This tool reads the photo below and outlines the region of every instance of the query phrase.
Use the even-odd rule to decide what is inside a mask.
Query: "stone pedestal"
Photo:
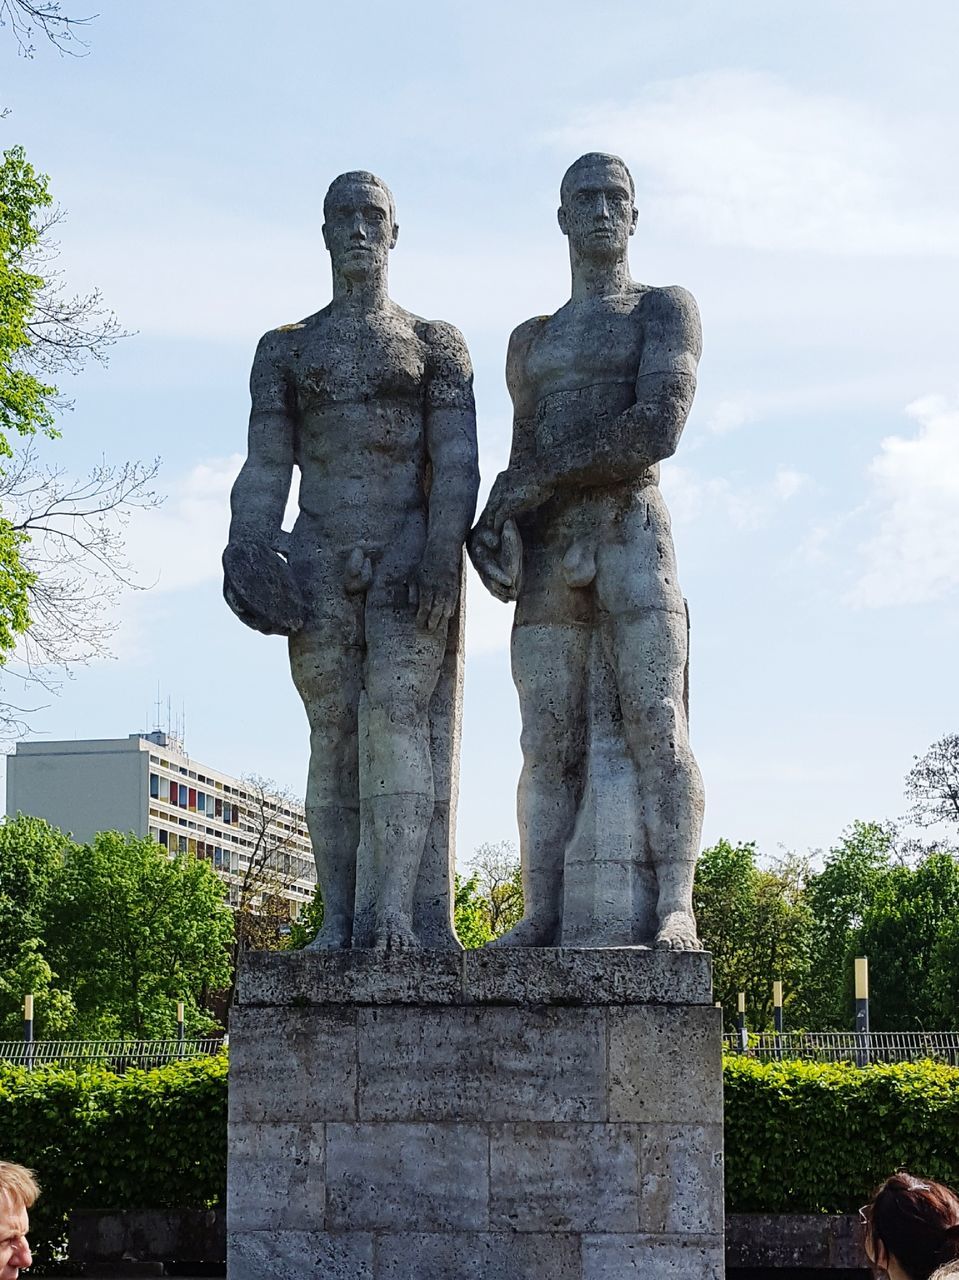
[[[722,1094],[720,1012],[713,1007],[708,956],[622,949],[565,949],[399,954],[365,952],[258,954],[247,956],[231,1025],[228,1221],[228,1280],[722,1280],[723,1272]]]

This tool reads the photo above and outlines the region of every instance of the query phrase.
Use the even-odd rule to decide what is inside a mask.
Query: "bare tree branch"
[[[75,56],[84,56],[88,45],[79,36],[77,29],[89,24],[99,15],[95,14],[83,18],[69,16],[62,12],[61,0],[0,0],[0,27],[9,27],[16,41],[20,55],[30,58],[34,56],[36,49],[33,39],[36,33],[44,37],[54,45],[60,53]]]

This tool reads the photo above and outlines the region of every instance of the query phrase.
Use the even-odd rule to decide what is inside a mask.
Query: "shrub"
[[[48,1261],[63,1244],[66,1214],[72,1209],[197,1208],[224,1202],[225,1193],[226,1147],[226,1055],[118,1075],[97,1066],[78,1069],[0,1067],[0,1156],[35,1169],[44,1194],[32,1212],[32,1235],[40,1261]]]
[[[829,1064],[792,1061],[761,1063],[743,1057],[729,1057],[724,1066],[725,1096],[726,1201],[729,1212],[811,1213],[855,1211],[878,1183],[900,1166],[955,1186],[959,1185],[959,1069],[932,1062],[876,1065],[861,1069],[847,1063]]]

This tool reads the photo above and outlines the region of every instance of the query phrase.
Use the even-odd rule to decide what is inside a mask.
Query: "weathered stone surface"
[[[704,952],[673,952],[626,948],[564,948],[485,949],[466,953],[463,958],[465,977],[465,996],[469,1002],[516,1004],[577,1004],[592,1005],[645,1003],[712,1004],[711,958]]]
[[[516,601],[510,656],[523,724],[518,810],[526,915],[501,946],[656,944],[669,950],[698,948],[691,895],[704,809],[703,783],[688,738],[688,612],[680,589],[668,513],[659,486],[659,464],[675,453],[693,401],[702,342],[698,309],[685,289],[643,286],[630,278],[627,247],[638,220],[633,179],[619,157],[590,153],[572,164],[561,183],[559,224],[569,243],[572,296],[555,314],[526,321],[511,334],[506,376],[515,411],[510,465],[497,478],[468,544],[471,557],[486,586],[499,600]]]
[[[538,1235],[520,1235],[505,1232],[499,1233],[381,1235],[377,1237],[375,1280],[582,1280],[578,1239],[568,1234]]]
[[[293,678],[310,722],[311,757],[306,790],[306,811],[326,910],[317,947],[459,948],[452,927],[451,890],[463,655],[463,546],[474,512],[479,480],[471,365],[463,337],[449,324],[424,320],[398,307],[387,295],[387,261],[399,233],[392,194],[374,174],[358,170],[335,178],[324,200],[323,238],[331,257],[334,296],[328,306],[299,322],[273,329],[262,337],[253,362],[248,454],[231,494],[232,520],[224,559],[226,600],[244,623],[262,632],[287,634]],[[299,514],[291,533],[280,528],[295,466],[300,469]]]
[[[442,1125],[400,1124],[327,1125],[327,1226],[334,1230],[410,1230],[413,1226],[424,1231],[477,1231],[487,1229],[489,1206],[488,1139],[484,1127],[459,1123]]]
[[[668,1124],[680,1117],[685,1124],[722,1123],[721,1011],[713,1007],[625,1006],[608,1010],[609,1062],[609,1120]]]
[[[374,1280],[372,1235],[359,1232],[338,1233],[295,1231],[250,1232],[233,1230],[229,1238],[228,1265],[229,1280],[353,1280]]]
[[[833,1270],[846,1269],[851,1271],[866,1266],[862,1245],[862,1229],[857,1215],[789,1215],[735,1214],[726,1218],[726,1260],[729,1268],[765,1268]]]
[[[231,1221],[241,1222],[247,1231],[288,1230],[312,1230],[323,1220],[325,1208],[325,1133],[323,1124],[253,1124],[233,1123],[229,1129],[230,1164],[227,1191],[227,1211]]]
[[[94,1275],[98,1267],[115,1269],[124,1261],[144,1266],[153,1262],[159,1267],[164,1262],[174,1260],[186,1263],[221,1264],[226,1256],[225,1216],[222,1209],[175,1210],[75,1211],[69,1215],[69,1257],[72,1262],[85,1264]]]
[[[707,953],[658,951],[630,948],[503,948],[454,953],[438,949],[399,953],[358,949],[337,951],[251,952],[245,956],[239,975],[238,1000],[244,1006],[299,1007],[312,1004],[381,1005],[417,1004],[422,1005],[533,1005],[712,1004],[711,961]]]
[[[511,1124],[493,1128],[490,1137],[490,1227],[521,1232],[636,1232],[639,1228],[639,1165],[636,1130],[628,1125],[558,1124]]]
[[[724,1260],[721,1236],[702,1236],[671,1240],[649,1235],[586,1235],[582,1241],[582,1280],[723,1280]]]
[[[473,1121],[601,1121],[606,1119],[606,1031],[602,1011],[578,1008],[534,1008],[366,1009],[358,1011],[359,1079],[358,1105],[361,1119],[388,1121],[405,1119]]]
[[[236,1007],[231,1016],[229,1111],[231,1122],[302,1125],[355,1118],[356,1072],[356,1012],[348,1007],[327,1006],[320,1009],[283,1008],[278,1010]]]
[[[642,1125],[639,1141],[641,1179],[640,1186],[640,1226],[645,1232],[661,1234],[717,1234],[723,1231],[723,1132],[721,1124],[703,1125]]]
[[[354,949],[337,951],[248,952],[244,957],[238,980],[238,999],[241,1005],[290,1006],[341,1004],[352,1006],[371,1004],[444,1004],[461,1002],[463,985],[463,953],[433,950],[394,952]]]

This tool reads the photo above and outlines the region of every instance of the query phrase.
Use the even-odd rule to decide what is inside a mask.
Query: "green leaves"
[[[853,1212],[882,1180],[900,1166],[953,1185],[959,1182],[959,1151],[953,1137],[959,1129],[959,1069],[931,1062],[871,1066],[863,1069],[850,1065],[790,1061],[766,1063],[734,1056],[724,1063],[726,1202],[728,1212],[800,1213]]]
[[[184,999],[188,1032],[204,1035],[218,1025],[205,1008],[208,993],[226,988],[231,980],[228,953],[233,923],[220,880],[210,865],[188,854],[172,859],[151,840],[107,832],[87,845],[75,845],[40,819],[19,817],[0,826],[0,1034],[20,1035],[23,995],[30,990],[36,995],[37,1038],[168,1037],[175,1033],[175,1001]]]
[[[4,1157],[36,1169],[44,1193],[31,1214],[34,1251],[42,1261],[50,1261],[62,1243],[69,1211],[86,1208],[204,1208],[225,1201],[227,1061],[225,1056],[194,1060],[151,1071],[129,1071],[119,1076],[97,1066],[74,1071],[40,1067],[32,1073],[0,1064],[0,1128],[4,1136]]]

